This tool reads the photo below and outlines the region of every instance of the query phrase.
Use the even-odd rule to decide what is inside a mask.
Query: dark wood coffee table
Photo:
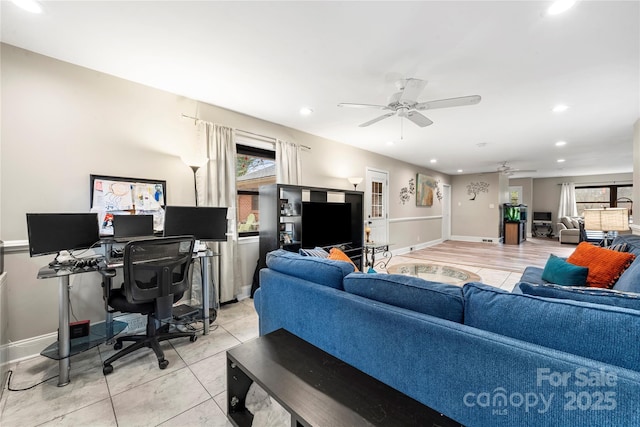
[[[228,418],[235,426],[250,426],[254,416],[245,408],[245,397],[250,386],[254,381],[291,414],[291,426],[394,426],[461,426],[454,421],[321,350],[285,330],[281,329],[227,351],[227,376]]]

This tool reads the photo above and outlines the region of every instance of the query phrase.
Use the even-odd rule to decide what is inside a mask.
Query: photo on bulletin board
[[[91,212],[97,212],[100,216],[100,234],[107,236],[113,234],[112,220],[114,215],[152,214],[154,218],[154,231],[162,231],[164,219],[164,208],[166,204],[166,181],[161,180],[95,175],[91,174],[90,179],[90,198]]]

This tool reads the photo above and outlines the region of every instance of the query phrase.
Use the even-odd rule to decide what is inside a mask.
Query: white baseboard
[[[57,340],[57,332],[55,332],[9,343],[8,346],[9,364],[15,363],[38,356],[41,351]]]
[[[251,289],[252,286],[250,285],[246,285],[248,286],[243,286],[240,288],[240,292],[237,296],[237,300],[240,301],[244,299],[246,299],[250,297]]]
[[[456,241],[473,242],[484,243],[495,244],[500,243],[500,237],[487,237],[473,236],[469,236],[453,235],[450,239]]]

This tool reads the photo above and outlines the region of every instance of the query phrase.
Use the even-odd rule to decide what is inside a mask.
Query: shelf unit
[[[363,192],[358,191],[280,184],[274,184],[260,187],[259,199],[260,213],[260,256],[258,264],[260,269],[266,267],[266,253],[281,248],[289,251],[296,252],[300,249],[303,232],[302,225],[302,202],[326,202],[351,203],[351,223],[352,237],[350,246],[341,246],[342,250],[352,259],[357,266],[361,267],[364,222],[363,221]],[[328,220],[324,226],[330,227],[332,222]],[[319,227],[324,225],[318,223]]]

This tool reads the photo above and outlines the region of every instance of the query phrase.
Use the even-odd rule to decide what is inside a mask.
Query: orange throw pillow
[[[328,259],[341,261],[345,261],[351,263],[354,267],[356,273],[360,270],[357,267],[349,257],[341,250],[337,248],[331,248],[329,254]]]
[[[635,254],[619,252],[595,246],[587,242],[581,242],[571,256],[567,258],[567,262],[576,265],[589,268],[587,279],[587,286],[602,288],[611,288],[626,268],[628,268],[635,258]]]

